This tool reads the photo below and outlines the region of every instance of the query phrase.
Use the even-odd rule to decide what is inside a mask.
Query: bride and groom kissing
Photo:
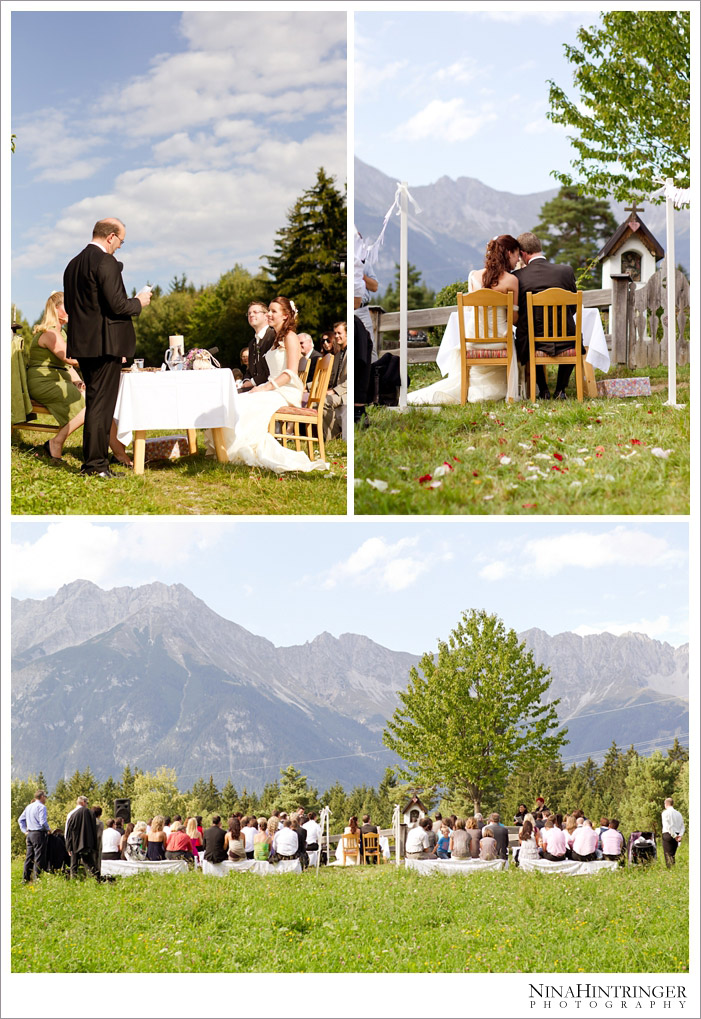
[[[523,232],[516,238],[508,234],[498,235],[487,243],[484,268],[470,271],[468,278],[468,293],[485,288],[513,296],[513,319],[515,327],[515,351],[520,365],[529,366],[529,350],[527,293],[536,294],[550,288],[559,288],[576,293],[577,289],[573,268],[568,265],[549,262],[544,255],[540,240],[533,232]],[[442,367],[445,377],[432,385],[408,395],[408,402],[415,404],[435,404],[460,403],[461,379],[460,347],[451,350]],[[506,396],[507,382],[503,368],[485,367],[471,369],[468,402],[502,399]],[[539,399],[565,399],[565,390],[573,369],[573,365],[559,365],[555,393],[551,394],[547,385],[544,366],[536,365],[536,381]],[[546,354],[553,355],[560,349],[571,347],[572,343],[537,343]],[[543,336],[543,310],[534,308],[534,334]],[[574,336],[575,325],[572,307],[566,310],[566,333]],[[506,309],[499,309],[497,337],[503,335],[506,327]],[[469,316],[466,321],[466,335],[476,335]]]

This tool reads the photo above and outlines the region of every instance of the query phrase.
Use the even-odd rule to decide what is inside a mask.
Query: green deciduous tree
[[[162,767],[154,773],[144,772],[139,774],[134,781],[134,789],[132,801],[132,817],[141,820],[147,820],[156,815],[171,815],[175,813],[184,813],[185,809],[184,798],[178,789],[175,769]]]
[[[542,703],[550,684],[549,670],[538,664],[512,629],[507,632],[501,620],[485,612],[472,610],[464,615],[447,640],[439,642],[437,655],[426,653],[419,663],[421,671],[413,667],[407,690],[399,693],[401,705],[387,724],[382,741],[406,762],[400,773],[424,786],[442,786],[450,797],[466,791],[478,811],[486,789],[503,785],[511,771],[556,758],[561,746],[566,742],[565,733],[557,730],[556,702]]]
[[[689,187],[690,113],[690,16],[688,11],[628,11],[602,13],[599,25],[579,28],[577,35],[579,45],[565,45],[565,53],[573,69],[574,84],[579,94],[577,99],[569,99],[563,89],[550,80],[550,120],[574,129],[571,140],[577,154],[573,162],[574,174],[555,172],[554,176],[567,186],[577,183],[585,193],[622,200],[646,197],[659,187],[654,178],[671,176],[678,186]]]
[[[334,262],[346,260],[346,204],[344,195],[321,167],[318,171],[315,184],[304,192],[289,211],[287,225],[277,231],[273,255],[266,257],[275,283],[275,293],[293,299],[299,311],[298,328],[315,336],[335,321],[346,319],[346,278],[334,270]]]
[[[232,368],[240,366],[240,351],[252,339],[252,333],[247,321],[247,311],[249,303],[254,300],[268,301],[274,296],[272,284],[266,273],[262,271],[254,275],[237,263],[232,269],[222,275],[216,284],[205,287],[198,295],[189,317],[185,342],[187,348],[200,347],[205,348],[218,347],[219,352],[216,356],[222,365]],[[173,293],[168,299],[178,296]]]
[[[541,241],[544,254],[552,261],[571,265],[575,269],[579,288],[586,282],[591,286],[601,286],[601,266],[592,262],[605,239],[615,231],[617,224],[607,201],[582,195],[573,186],[562,187],[556,197],[544,203],[541,209],[539,222],[533,229]]]

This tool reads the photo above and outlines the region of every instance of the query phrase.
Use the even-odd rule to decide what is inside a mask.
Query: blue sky
[[[12,299],[31,322],[38,316],[49,293],[61,286],[63,267],[88,242],[94,221],[108,214],[125,220],[124,275],[128,290],[147,281],[165,286],[183,272],[197,284],[213,281],[237,262],[256,271],[261,256],[272,253],[275,230],[285,225],[287,209],[313,181],[321,164],[343,184],[346,174],[346,15],[342,12],[212,12],[205,9],[180,12],[15,11],[11,14],[12,130],[18,137],[12,162],[13,262]]]
[[[74,579],[90,579],[101,587],[136,586],[150,582],[183,583],[218,613],[280,646],[306,642],[325,630],[337,636],[345,632],[365,634],[386,647],[418,653],[435,649],[437,639],[446,637],[465,609],[483,608],[498,615],[518,632],[536,626],[550,633],[641,632],[677,646],[688,641],[688,529],[686,523],[634,520],[622,522],[400,521],[390,524],[353,521],[260,521],[147,519],[124,522],[79,519],[12,523],[13,596],[43,598]],[[326,548],[324,568],[313,567],[315,549]]]

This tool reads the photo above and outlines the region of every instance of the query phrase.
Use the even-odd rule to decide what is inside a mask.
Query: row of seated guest
[[[519,859],[544,859],[557,862],[568,859],[583,862],[589,862],[600,858],[619,860],[623,852],[624,838],[619,829],[619,819],[601,818],[599,827],[594,828],[592,821],[586,818],[581,810],[575,810],[569,815],[553,814],[546,808],[544,824],[539,828],[535,817],[528,813],[519,834]]]
[[[484,860],[507,859],[509,838],[508,829],[501,823],[499,814],[495,812],[490,815],[489,823],[484,824],[482,814],[464,819],[453,816],[446,819],[438,818],[435,825],[429,818],[425,818],[407,833],[405,851],[407,858],[422,859],[480,859]]]

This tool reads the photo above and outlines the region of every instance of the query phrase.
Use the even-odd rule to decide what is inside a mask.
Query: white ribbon
[[[376,241],[371,244],[364,240],[356,230],[355,245],[355,254],[369,266],[376,264],[379,257],[379,249],[383,245],[385,232],[392,213],[396,211],[397,216],[401,215],[401,208],[400,201],[402,192],[406,192],[407,197],[414,207],[416,214],[420,214],[421,210],[406,186],[397,181],[395,194],[393,203],[385,215],[382,228]]]
[[[666,200],[672,200],[675,208],[680,208],[685,205],[690,206],[691,188],[681,188],[674,186],[669,186],[666,181],[661,178],[654,178],[656,182],[662,185],[660,189],[655,195],[663,194]]]

